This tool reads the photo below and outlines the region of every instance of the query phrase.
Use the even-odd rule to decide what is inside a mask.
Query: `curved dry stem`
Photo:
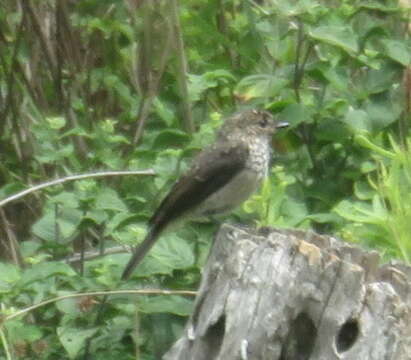
[[[24,315],[36,309],[49,304],[66,299],[73,298],[88,296],[103,296],[125,294],[148,295],[173,295],[192,296],[196,296],[197,292],[196,291],[174,290],[150,289],[146,289],[142,290],[126,290],[104,291],[88,292],[84,293],[70,294],[57,297],[49,299],[20,310],[12,314],[3,317],[0,324],[15,318],[19,316]]]
[[[146,170],[134,171],[116,171],[100,172],[85,174],[72,175],[43,183],[33,186],[20,192],[6,198],[0,201],[0,207],[2,207],[8,203],[21,198],[36,191],[52,186],[64,183],[70,181],[86,179],[90,178],[103,177],[114,176],[135,175],[139,175],[152,176],[156,173],[151,169]]]

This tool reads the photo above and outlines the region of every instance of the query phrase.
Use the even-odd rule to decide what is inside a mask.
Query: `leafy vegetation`
[[[85,359],[88,351],[96,359],[107,359],[107,354],[120,359],[158,359],[179,334],[192,307],[192,292],[196,288],[216,225],[196,222],[164,235],[127,283],[119,283],[119,276],[129,256],[124,249],[142,240],[150,214],[170,185],[187,166],[191,156],[210,141],[223,116],[246,104],[267,108],[292,126],[277,142],[275,164],[264,188],[232,216],[237,221],[273,226],[310,228],[342,237],[380,251],[387,258],[410,259],[411,172],[409,131],[411,91],[409,10],[396,1],[356,0],[333,1],[221,0],[159,0],[3,1],[0,7],[0,140],[0,200],[45,181],[101,171],[144,170],[140,175],[94,176],[48,186],[0,205],[1,238],[0,289],[0,359]],[[102,291],[114,291],[107,301],[98,295]],[[162,288],[185,291],[164,296]],[[138,295],[134,289],[148,289],[158,289]]]

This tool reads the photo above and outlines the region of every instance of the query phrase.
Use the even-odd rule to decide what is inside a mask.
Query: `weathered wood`
[[[367,252],[331,237],[301,231],[264,229],[258,234],[224,224],[219,232],[205,268],[194,312],[186,327],[183,335],[162,359],[167,360],[224,360],[241,359],[300,360],[309,359],[322,360],[345,359],[376,360],[411,360],[410,282],[411,269],[401,264],[389,264],[379,267],[379,256],[375,251]]]

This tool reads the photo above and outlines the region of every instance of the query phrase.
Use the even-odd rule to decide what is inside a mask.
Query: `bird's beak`
[[[277,128],[275,129],[278,129],[285,128],[289,126],[289,123],[287,122],[278,122],[275,127]]]

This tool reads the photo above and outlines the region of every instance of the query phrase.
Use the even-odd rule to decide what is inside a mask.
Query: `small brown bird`
[[[241,204],[252,195],[268,172],[271,154],[271,138],[278,128],[288,127],[288,123],[275,121],[271,114],[266,111],[253,109],[237,112],[227,118],[218,133],[215,143],[202,151],[194,158],[191,168],[176,182],[155,212],[149,222],[149,230],[143,242],[137,247],[122,274],[122,279],[127,279],[153,245],[161,233],[172,223],[184,217],[193,217],[210,216],[228,212]]]

